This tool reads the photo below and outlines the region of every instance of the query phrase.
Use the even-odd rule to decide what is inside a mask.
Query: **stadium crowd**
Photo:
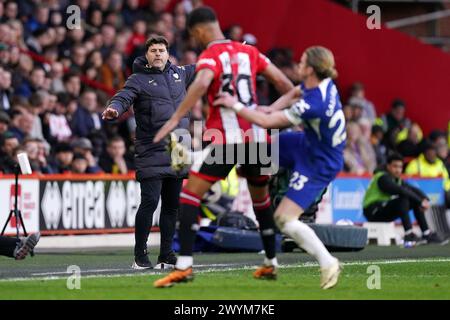
[[[133,60],[145,52],[144,41],[152,35],[162,35],[169,40],[171,62],[180,65],[195,63],[200,50],[185,30],[186,15],[194,8],[201,5],[201,0],[97,0],[93,1],[81,0],[71,2],[63,0],[33,1],[0,1],[0,172],[11,174],[17,152],[27,151],[34,171],[44,173],[97,173],[126,173],[133,170],[133,140],[136,125],[131,111],[120,122],[112,123],[102,121],[100,115],[113,93],[122,88],[131,71]],[[407,107],[404,101],[396,98],[387,114],[377,114],[374,104],[366,98],[364,84],[354,83],[343,110],[347,121],[347,145],[344,152],[345,162],[344,171],[359,175],[370,173],[385,163],[388,154],[395,151],[404,156],[407,163],[406,173],[424,176],[444,176],[444,187],[450,199],[450,181],[448,177],[450,163],[448,133],[436,130],[425,138],[419,124],[407,118]],[[290,49],[274,48],[266,54],[295,84],[297,64]],[[256,85],[260,105],[269,104],[277,98],[276,90],[262,79]],[[232,25],[225,31],[228,38],[257,45],[257,39],[237,25]],[[81,28],[67,25],[68,21],[74,21],[66,9],[73,3],[80,8]],[[191,121],[204,119],[205,111],[200,103],[193,109]]]

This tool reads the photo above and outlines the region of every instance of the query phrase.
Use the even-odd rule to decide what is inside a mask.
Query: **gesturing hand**
[[[215,100],[213,104],[216,106],[221,106],[229,108],[232,108],[234,104],[238,103],[238,99],[228,93],[221,93]]]
[[[102,115],[102,119],[105,120],[113,120],[117,118],[118,118],[119,114],[117,110],[116,110],[111,107],[107,107],[103,112]]]

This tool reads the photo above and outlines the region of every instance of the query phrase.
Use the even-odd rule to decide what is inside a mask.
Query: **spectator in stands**
[[[29,136],[33,128],[33,115],[25,108],[21,106],[15,106],[11,113],[11,125],[9,131],[15,135],[20,143],[27,137]]]
[[[439,136],[434,139],[430,134],[430,139],[435,147],[437,151],[437,155],[440,160],[442,160],[446,168],[450,175],[450,161],[449,144],[447,143],[445,133],[442,132]]]
[[[16,136],[9,132],[5,132],[0,138],[0,172],[7,173],[14,173],[14,165],[16,164],[16,160],[14,158],[14,150],[19,146],[19,142]]]
[[[70,68],[70,70],[76,73],[80,73],[82,70],[84,65],[85,65],[87,58],[87,51],[84,45],[79,44],[73,47],[71,56],[72,60],[72,64]]]
[[[402,180],[401,175],[403,168],[403,157],[398,154],[393,154],[388,157],[386,168],[377,172],[370,183],[363,200],[364,215],[369,222],[390,222],[400,218],[405,232],[404,237],[404,241],[419,243],[438,243],[442,241],[428,227],[424,213],[430,206],[429,198],[420,190]],[[422,238],[418,237],[413,231],[409,215],[409,209],[412,209],[415,217],[422,231]]]
[[[134,22],[138,20],[143,18],[142,11],[139,7],[139,0],[126,0],[125,3],[124,7],[122,11],[122,17],[125,24],[130,27],[132,26]]]
[[[15,90],[15,94],[16,94],[23,97],[28,99],[31,95],[41,89],[45,89],[44,84],[45,86],[46,77],[45,72],[42,68],[38,67],[37,67],[32,70],[29,78],[22,82],[20,86]]]
[[[8,71],[0,67],[0,112],[1,110],[5,111],[9,111],[11,108],[12,86],[11,88],[12,81],[11,72]]]
[[[408,135],[406,140],[404,140],[398,144],[397,149],[400,154],[405,157],[416,157],[420,154],[421,150],[420,142],[421,142],[423,134],[418,124],[414,122],[408,130]]]
[[[127,43],[127,44],[125,52],[128,56],[129,55],[133,52],[136,47],[144,44],[146,40],[146,22],[143,20],[136,20],[133,24],[133,32]]]
[[[123,87],[125,81],[125,77],[123,69],[122,55],[117,51],[111,51],[107,57],[106,61],[101,68],[101,80],[104,85],[108,88],[118,90]]]
[[[18,13],[18,6],[16,2],[14,1],[6,1],[5,3],[4,14],[5,12],[4,17],[6,21],[9,20],[13,20],[17,19]]]
[[[69,72],[70,73],[66,73],[63,77],[63,81],[65,89],[65,91],[71,95],[72,97],[77,98],[79,97],[81,89],[81,81],[79,75],[75,73]]]
[[[97,95],[95,91],[91,89],[87,89],[83,91],[80,99],[80,103],[73,117],[71,125],[72,130],[73,134],[79,137],[85,137],[92,131],[101,129],[102,125],[99,113],[97,112],[98,104]]]
[[[377,124],[383,127],[385,134],[385,143],[389,150],[396,150],[396,145],[407,137],[407,130],[411,127],[411,123],[410,119],[406,118],[405,111],[406,113],[406,107],[405,102],[399,99],[395,99],[392,103],[391,109],[388,113],[383,115],[376,120],[376,125]]]
[[[48,165],[46,156],[42,149],[43,142],[38,139],[30,138],[23,141],[23,147],[28,156],[32,170],[33,172],[42,173],[52,173],[52,168]]]
[[[71,171],[72,173],[83,174],[88,173],[88,162],[86,158],[81,154],[77,154],[79,153],[75,154],[74,154],[71,166]]]
[[[107,173],[122,174],[126,174],[128,171],[133,169],[133,166],[128,156],[126,156],[126,146],[123,138],[119,136],[116,136],[110,139],[109,139],[107,144],[106,153],[100,157],[99,164],[103,171]]]
[[[29,100],[30,104],[30,108],[28,109],[33,119],[33,123],[31,132],[29,133],[29,137],[44,140],[42,124],[40,114],[44,113],[45,109],[44,102],[45,96],[49,94],[45,91],[39,91],[31,95]]]
[[[346,171],[360,175],[367,173],[372,173],[376,166],[376,159],[374,151],[370,144],[370,142],[361,134],[361,130],[359,126],[356,122],[349,122],[347,125],[347,142],[346,146],[344,150],[344,167]]]
[[[374,151],[376,158],[376,160],[377,166],[381,166],[385,164],[386,163],[387,155],[387,150],[384,144],[382,144],[383,139],[384,135],[383,129],[380,126],[374,125],[371,130],[371,136],[370,141]]]
[[[48,112],[44,115],[43,128],[45,139],[51,144],[55,144],[58,142],[69,141],[72,135],[72,132],[68,120],[66,116],[67,109],[71,102],[71,99],[69,94],[61,92],[57,96],[57,101],[54,108],[53,112]]]
[[[449,174],[442,160],[438,158],[436,149],[429,140],[423,143],[423,152],[417,158],[413,160],[408,164],[406,168],[405,173],[409,175],[416,175],[422,177],[443,177],[443,188],[445,192],[446,206],[450,208],[450,181]]]
[[[51,70],[49,75],[50,77],[50,91],[54,92],[55,93],[64,92],[65,90],[63,80],[64,72],[64,68],[61,62],[56,61],[51,64]]]
[[[237,24],[232,24],[225,33],[226,38],[230,39],[234,41],[242,42],[243,30],[241,26]]]
[[[86,138],[80,138],[73,141],[72,146],[74,153],[74,159],[80,160],[84,159],[86,162],[86,167],[83,172],[78,172],[79,170],[76,171],[79,173],[98,173],[102,171],[98,165],[96,160],[92,153],[93,147],[91,141]],[[84,165],[77,163],[76,168],[84,167]]]
[[[50,10],[48,6],[43,4],[42,4],[35,6],[35,8],[33,14],[29,17],[27,22],[25,25],[26,29],[30,32],[34,32],[34,31],[45,27],[48,25],[49,19]]]
[[[55,153],[53,161],[52,160],[51,165],[55,173],[61,173],[59,174],[70,172],[73,159],[74,156],[73,149],[70,144],[66,143],[60,143],[55,146]]]
[[[342,108],[346,122],[347,123],[351,121],[353,121],[353,107],[349,104],[344,104]]]
[[[364,85],[359,82],[355,82],[351,88],[351,93],[348,104],[353,105],[359,105],[362,109],[362,117],[367,118],[372,125],[375,121],[376,117],[376,111],[373,103],[367,99],[366,100]]]
[[[112,50],[113,49],[116,37],[116,30],[112,25],[108,24],[104,24],[101,29],[102,40],[102,45],[100,49],[101,52],[103,57],[106,57]]]
[[[0,110],[0,136],[4,134],[8,129],[9,123],[10,123],[10,119],[9,115],[5,112]]]

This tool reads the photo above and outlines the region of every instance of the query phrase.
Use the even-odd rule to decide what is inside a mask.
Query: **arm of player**
[[[269,82],[273,84],[279,93],[283,95],[285,94],[294,88],[294,86],[292,83],[283,72],[274,65],[273,64],[269,64],[261,73]]]
[[[301,95],[301,90],[299,86],[295,86],[297,87],[292,88],[289,92],[283,95],[271,105],[269,109],[270,109],[271,112],[279,111],[289,107],[299,99]]]
[[[176,111],[163,127],[158,131],[153,140],[156,143],[162,140],[166,136],[174,129],[175,129],[179,122],[190,110],[201,97],[206,93],[208,88],[210,84],[214,78],[214,71],[207,69],[201,69],[197,74],[193,82],[190,86],[184,99]]]
[[[239,103],[236,97],[232,96],[228,94],[225,94],[220,97],[214,101],[214,105],[220,105],[224,107],[231,108],[243,118],[264,128],[281,128],[288,127],[292,125],[291,121],[288,118],[283,111],[277,111],[269,114],[256,110],[252,110]]]

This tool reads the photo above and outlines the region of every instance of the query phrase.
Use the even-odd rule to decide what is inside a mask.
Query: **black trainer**
[[[15,260],[21,260],[25,259],[28,254],[33,251],[34,248],[37,244],[40,238],[40,234],[39,232],[30,235],[25,238],[21,238],[21,241],[18,243],[16,248],[13,253]]]
[[[155,267],[155,269],[174,269],[176,264],[177,258],[174,252],[173,251],[168,254],[164,256],[158,256],[158,259],[157,264]]]
[[[449,241],[449,239],[444,239],[440,237],[437,233],[432,232],[427,235],[423,235],[422,237],[422,241],[426,244],[439,244],[444,245],[448,243]]]
[[[137,270],[152,269],[153,267],[151,262],[148,257],[146,249],[143,254],[139,255],[135,255],[135,258],[133,263],[132,268]]]
[[[419,237],[413,232],[410,233],[404,236],[404,242],[410,242],[417,243],[417,244],[421,242],[422,239]]]

